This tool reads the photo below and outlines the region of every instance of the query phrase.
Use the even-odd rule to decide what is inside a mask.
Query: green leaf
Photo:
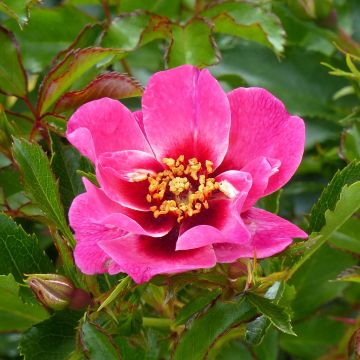
[[[137,13],[124,14],[116,18],[112,21],[103,38],[101,45],[105,47],[118,48],[125,51],[132,51],[138,47],[156,39],[161,39],[166,38],[169,30],[168,21],[167,19],[159,16],[151,15],[141,12],[135,12]]]
[[[256,345],[261,343],[267,331],[270,327],[271,323],[269,319],[263,315],[257,318],[248,324],[246,330],[245,337],[247,342],[253,345]]]
[[[338,230],[334,231],[329,238],[329,242],[339,248],[348,251],[358,254],[360,254],[360,236],[359,238],[360,230],[360,221],[357,217],[352,217],[347,220],[345,224],[341,226]]]
[[[20,353],[28,360],[61,360],[68,359],[69,355],[75,350],[76,342],[76,328],[78,324],[78,320],[83,314],[78,312],[63,311],[61,312],[57,312],[49,319],[31,328],[23,334],[20,344]]]
[[[31,20],[24,31],[21,30],[16,22],[12,20],[4,22],[7,28],[13,31],[21,47],[24,60],[25,68],[31,72],[37,73],[42,71],[45,67],[49,66],[53,58],[58,52],[67,48],[73,41],[84,26],[94,21],[93,18],[74,7],[66,6],[60,6],[55,8],[41,7],[33,9],[31,16]]]
[[[336,33],[318,23],[297,17],[290,10],[285,2],[272,3],[273,9],[279,17],[286,33],[287,44],[295,44],[300,46],[309,51],[317,51],[329,56],[333,54],[335,50],[334,42],[338,40]],[[297,1],[288,1],[293,4]]]
[[[352,163],[340,172],[338,172],[328,186],[323,192],[318,203],[313,207],[312,214],[317,220],[309,224],[313,224],[313,228],[317,229],[318,225],[322,223],[324,216],[325,220],[325,224],[321,229],[319,233],[313,232],[307,240],[305,250],[300,258],[293,266],[288,273],[288,279],[292,277],[299,269],[332,235],[336,231],[345,224],[348,219],[360,208],[360,181],[354,182],[360,174],[357,171],[360,165],[360,163]],[[345,183],[341,190],[338,188]],[[323,215],[320,211],[325,211]],[[338,200],[334,205],[337,198]]]
[[[265,316],[270,320],[273,325],[283,332],[292,335],[297,335],[293,332],[290,320],[290,316],[285,309],[277,305],[269,299],[249,292],[246,295],[246,299],[260,311]]]
[[[3,333],[5,334],[0,334],[0,357],[4,358],[5,359],[11,359],[15,358],[19,356],[18,349],[18,345],[20,340],[21,334],[15,333]]]
[[[360,161],[354,161],[340,171],[340,170],[335,174],[331,181],[322,193],[319,199],[313,207],[311,211],[310,218],[309,232],[320,231],[326,223],[326,211],[328,210],[333,211],[337,205],[338,200],[340,199],[343,188],[346,185],[350,185],[360,180]]]
[[[254,359],[249,348],[239,340],[239,336],[236,332],[236,328],[233,330],[231,330],[222,338],[216,344],[210,351],[206,359],[211,360],[233,360],[237,359],[242,360],[252,360]],[[230,337],[234,336],[235,339],[232,341],[227,341],[223,344],[219,344],[228,336]]]
[[[284,334],[282,334],[280,340],[280,346],[294,358],[308,360],[319,359],[339,342],[345,329],[345,325],[338,321],[332,319],[328,315],[322,316],[312,317],[296,324],[294,328],[299,337],[295,337]]]
[[[18,171],[15,167],[11,165],[0,169],[0,189],[2,196],[0,203],[8,206],[11,210],[16,210],[30,202],[29,198],[25,196],[24,192],[21,185],[20,179],[20,175]]]
[[[124,291],[131,285],[132,281],[130,277],[128,276],[122,279],[121,279],[119,283],[110,294],[102,303],[99,307],[97,311],[99,311],[106,307],[111,303]]]
[[[281,189],[267,196],[260,199],[257,204],[260,207],[266,210],[275,214],[278,214],[280,206],[280,198],[283,191],[283,189]]]
[[[220,59],[220,55],[215,42],[212,36],[212,30],[210,25],[202,19],[195,19],[183,26],[175,24],[172,25],[172,40],[167,52],[167,60],[169,67],[175,67],[184,64],[192,64],[199,67],[203,67],[217,63]]]
[[[82,157],[76,149],[70,146],[64,145],[59,137],[55,135],[51,135],[52,143],[52,154],[51,166],[55,174],[58,179],[60,196],[65,209],[65,213],[68,213],[69,208],[74,198],[79,194],[86,191],[85,190],[81,177],[78,173],[78,170],[91,171],[92,166],[90,164],[86,159]]]
[[[6,94],[20,97],[24,97],[27,93],[27,77],[22,62],[19,46],[13,34],[4,28],[0,26],[0,91]]]
[[[117,334],[125,336],[129,336],[140,333],[142,330],[143,325],[147,327],[158,327],[163,321],[167,326],[164,328],[169,328],[171,324],[171,320],[167,319],[149,318],[143,318],[142,313],[139,311],[134,310],[134,311],[123,313],[118,319]]]
[[[261,343],[263,339],[270,327],[271,323],[269,319],[265,316],[261,315],[253,321],[247,324],[245,338],[247,342],[253,345],[257,345]],[[267,291],[264,296],[268,299],[275,300],[275,303],[278,304],[284,293],[285,287],[285,283],[275,282]]]
[[[53,271],[53,267],[48,257],[39,247],[37,237],[28,235],[28,234],[10,218],[3,214],[0,214],[0,245],[1,249],[0,256],[0,273],[5,275],[12,273],[16,281],[21,282],[23,281],[24,274],[39,273],[45,273]]]
[[[71,51],[65,58],[65,59],[54,67],[46,76],[42,83],[39,91],[38,112],[41,114],[45,113],[64,93],[72,84],[91,68],[102,63],[107,62],[121,53],[119,50],[111,49],[97,48],[88,48]]]
[[[94,360],[113,359],[115,360],[120,358],[119,350],[116,346],[111,337],[107,334],[98,326],[89,322],[90,321],[85,321],[82,326],[80,334],[82,346],[84,351],[88,358]]]
[[[20,27],[21,28],[28,23],[30,15],[30,11],[33,6],[42,0],[1,0],[0,3],[0,11],[4,13],[10,17],[16,20]]]
[[[6,154],[8,158],[11,158],[11,154],[9,149],[11,148],[12,136],[15,132],[15,131],[11,124],[7,118],[5,111],[5,110],[2,104],[0,104],[0,147],[2,151],[2,153]]]
[[[19,165],[22,173],[26,189],[29,194],[35,201],[48,218],[50,220],[62,231],[69,241],[73,240],[72,235],[65,218],[63,208],[61,204],[58,190],[58,186],[52,173],[49,162],[44,152],[38,144],[29,142],[23,139],[15,139],[14,142],[13,149],[14,157]]]
[[[246,81],[249,86],[256,86],[265,88],[284,102],[288,111],[303,116],[318,116],[322,118],[337,119],[348,114],[342,111],[340,115],[335,112],[332,98],[334,93],[347,83],[341,79],[329,76],[320,62],[324,60],[324,55],[311,51],[306,52],[300,47],[288,47],[280,63],[272,51],[256,43],[237,41],[234,46],[221,49],[222,61],[214,70],[216,76],[227,74],[237,75]],[[288,84],[297,84],[292,87]]]
[[[315,255],[310,258],[293,276],[288,283],[292,285],[296,288],[296,296],[292,303],[292,309],[294,312],[294,319],[302,318],[310,315],[318,308],[322,305],[342,296],[343,292],[347,285],[346,283],[336,282],[330,281],[336,278],[341,271],[356,264],[356,260],[351,255],[325,245],[317,251]]]
[[[269,329],[269,330],[265,335],[260,345],[256,346],[253,347],[253,350],[256,355],[257,359],[266,360],[278,360],[279,358],[279,351],[280,353],[279,344],[279,337],[280,333],[278,332],[276,328],[273,327]],[[289,336],[289,337],[294,338],[293,336]]]
[[[97,179],[95,174],[90,172],[85,172],[81,170],[77,170],[78,175],[81,175],[79,176],[84,177],[92,183],[98,187],[100,187],[100,186]]]
[[[356,121],[352,126],[352,127],[344,131],[342,135],[341,150],[342,153],[345,158],[349,161],[355,160],[360,158],[360,121]]]
[[[165,17],[174,18],[176,19],[179,13],[181,5],[181,0],[173,0],[169,2],[168,0],[145,1],[143,0],[124,0],[119,3],[118,8],[118,12],[132,12],[140,9],[149,11],[149,12],[161,15]]]
[[[213,291],[209,291],[204,295],[197,297],[182,308],[176,318],[175,325],[177,326],[183,324],[195,314],[201,311],[202,310],[213,301],[221,294],[221,290],[219,289],[214,289]]]
[[[120,347],[121,359],[124,360],[142,360],[146,359],[147,360],[150,358],[146,356],[146,350],[140,346],[133,346],[126,337],[116,337],[115,340],[119,347]],[[148,350],[147,353],[150,349],[146,349]]]
[[[0,332],[12,332],[25,330],[31,326],[40,322],[48,318],[49,315],[43,307],[37,304],[26,304],[19,298],[19,284],[16,283],[12,273],[6,276],[0,275]]]
[[[53,60],[52,63],[54,65],[58,63],[62,60],[73,50],[87,48],[99,44],[99,39],[103,34],[104,30],[103,26],[99,23],[93,24],[88,24],[79,32],[75,38],[67,48],[59,52]]]
[[[254,5],[249,2],[226,2],[212,6],[201,14],[206,17],[210,17],[215,26],[213,31],[239,37],[257,42],[274,50],[276,54],[280,54],[284,51],[285,37],[285,32],[278,17],[272,13],[263,9],[259,6]]]
[[[203,315],[193,321],[189,329],[188,329],[183,333],[175,350],[174,356],[174,360],[179,360],[188,359],[197,360],[204,359],[209,350],[218,339],[222,335],[231,328],[249,320],[256,314],[255,310],[243,297],[239,297],[230,302],[224,303],[226,302],[219,301]]]
[[[349,185],[346,184],[342,189],[340,195],[333,212],[331,208],[325,211],[325,220],[326,222],[320,232],[321,236],[328,237],[335,231],[339,228],[360,208],[360,180]]]
[[[67,124],[67,120],[64,116],[52,113],[48,113],[48,114],[42,116],[42,122],[47,124],[52,131],[62,136],[65,136]]]
[[[65,93],[57,102],[54,109],[55,112],[60,113],[76,108],[87,102],[104,97],[108,97],[114,99],[122,99],[132,97],[141,96],[143,92],[143,88],[136,80],[125,74],[121,74],[114,72],[104,74],[100,75],[96,78],[85,88],[81,90]]]

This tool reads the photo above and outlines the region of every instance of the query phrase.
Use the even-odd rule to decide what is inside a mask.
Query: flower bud
[[[39,301],[46,307],[55,310],[61,310],[65,308],[70,304],[75,287],[71,281],[65,277],[61,275],[55,274],[30,274],[26,280],[26,281]]]

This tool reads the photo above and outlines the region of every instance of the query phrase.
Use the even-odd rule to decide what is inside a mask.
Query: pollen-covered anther
[[[209,174],[213,172],[213,162],[209,160],[206,160],[205,162],[205,166],[208,173]]]
[[[190,186],[190,183],[186,177],[176,177],[170,181],[169,184],[169,189],[172,193],[176,195],[180,195],[183,191],[188,190],[189,190]]]
[[[179,223],[188,217],[191,217],[199,213],[204,209],[209,209],[209,204],[208,200],[215,191],[224,191],[220,188],[220,184],[213,178],[207,176],[213,172],[213,161],[205,160],[205,168],[195,157],[190,159],[186,163],[184,155],[180,155],[177,159],[169,158],[164,158],[163,161],[167,168],[161,172],[149,175],[147,179],[149,183],[148,189],[149,193],[145,196],[148,203],[153,204],[150,209],[156,219],[161,215],[172,214],[177,216],[177,222]]]

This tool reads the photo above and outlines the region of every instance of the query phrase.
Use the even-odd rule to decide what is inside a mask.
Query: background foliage
[[[261,360],[292,359],[357,359],[360,355],[359,311],[360,275],[358,264],[360,252],[360,121],[360,2],[356,0],[271,0],[238,1],[172,0],[44,0],[0,0],[0,245],[0,359],[126,359],[257,359]],[[235,266],[218,266],[211,270],[168,277],[158,276],[149,283],[137,286],[124,276],[83,276],[74,265],[71,252],[75,242],[67,221],[67,212],[73,198],[84,190],[80,176],[94,180],[92,166],[65,142],[64,133],[67,120],[75,108],[87,101],[105,96],[120,99],[132,109],[138,109],[144,84],[153,72],[186,63],[209,68],[227,90],[240,86],[259,86],[268,89],[285,103],[289,112],[298,114],[306,120],[307,138],[304,159],[294,178],[283,190],[262,200],[259,206],[296,222],[310,234],[309,241],[295,243],[279,256],[257,262],[241,261]],[[82,311],[65,310],[58,312],[43,309],[24,282],[24,273],[62,273],[93,297],[93,303]]]

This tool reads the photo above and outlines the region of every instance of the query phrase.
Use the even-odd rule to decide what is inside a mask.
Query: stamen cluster
[[[220,185],[215,179],[208,176],[213,170],[213,163],[207,159],[204,166],[195,158],[190,158],[186,164],[184,155],[180,155],[176,160],[172,158],[164,158],[163,161],[167,168],[163,171],[155,175],[148,175],[147,179],[149,183],[148,192],[146,199],[150,204],[154,204],[149,208],[153,213],[155,218],[171,213],[177,216],[178,224],[185,218],[200,213],[202,208],[209,209],[208,199],[213,192],[220,189]]]

